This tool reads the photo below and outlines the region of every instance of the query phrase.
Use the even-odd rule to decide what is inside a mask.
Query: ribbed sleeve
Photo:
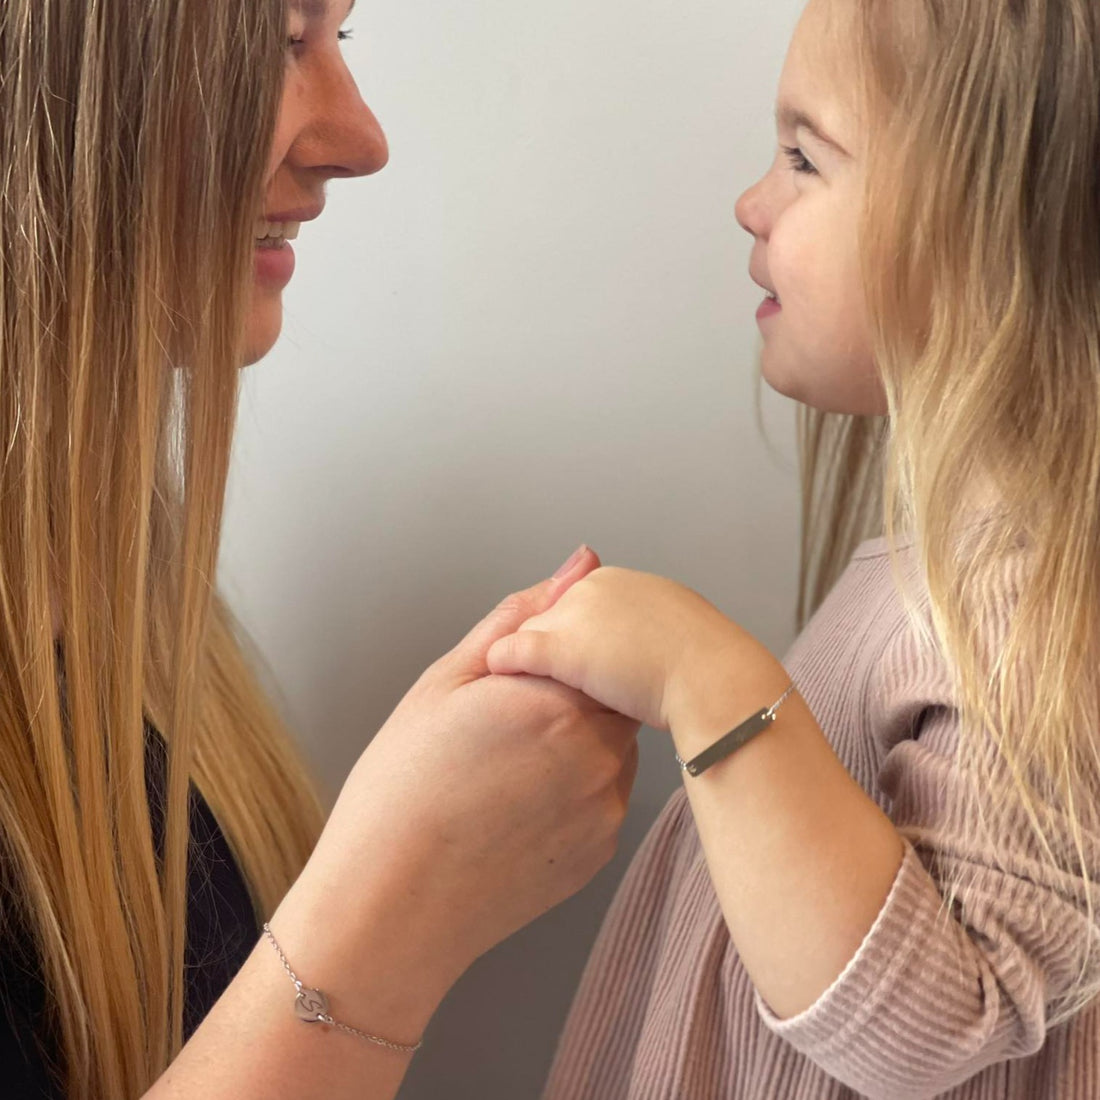
[[[856,955],[816,1003],[794,1018],[778,1020],[751,985],[726,930],[684,792],[675,793],[636,856],[605,920],[560,1041],[543,1100],[755,1100],[839,1100],[859,1096],[882,1100],[940,1097],[956,1100],[1096,1100],[1100,1095],[1100,1007],[1095,1002],[1052,1031],[1047,1016],[1073,982],[1091,926],[1082,879],[1038,859],[1024,815],[1008,816],[1006,834],[987,844],[978,829],[952,827],[952,809],[967,795],[954,761],[959,728],[947,670],[912,630],[895,591],[884,539],[863,544],[829,597],[783,660],[843,763],[888,813],[905,841],[905,855],[888,898]],[[1013,562],[985,594],[993,613],[990,645],[1010,619],[1021,576]],[[1093,875],[1100,877],[1100,837],[1085,836],[1082,844]],[[945,900],[949,881],[958,884],[949,908]]]
[[[868,1096],[904,1100],[936,1096],[969,1079],[991,1063],[1039,1051],[1043,1041],[1044,970],[996,919],[985,920],[983,930],[968,929],[942,911],[942,895],[910,844],[888,901],[856,956],[829,990],[806,1012],[785,1021],[776,1020],[757,993],[755,1002],[766,1025],[834,1077]],[[1001,941],[984,950],[978,943],[990,934]],[[1001,894],[998,909],[1012,895]],[[1025,903],[1018,889],[1015,903]]]
[[[1090,929],[1083,884],[1073,872],[1054,873],[1038,859],[1022,812],[995,851],[976,831],[953,830],[944,824],[946,805],[963,797],[962,781],[953,764],[957,720],[951,707],[925,705],[913,735],[890,750],[880,774],[880,788],[891,796],[892,815],[906,842],[906,856],[887,902],[856,956],[820,1000],[794,1019],[776,1020],[758,995],[755,1002],[767,1027],[838,1079],[872,1097],[906,1098],[935,1096],[970,1079],[991,1064],[1035,1054],[1044,1047],[1048,1006],[1061,999],[1073,982]],[[1085,838],[1093,876],[1100,877],[1096,838]],[[949,880],[961,880],[950,912],[942,902]]]

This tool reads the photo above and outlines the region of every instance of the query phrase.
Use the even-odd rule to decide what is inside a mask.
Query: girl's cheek
[[[816,265],[815,250],[806,238],[804,229],[795,221],[784,221],[777,223],[768,247],[768,274],[782,304],[794,306],[800,303],[804,305],[813,300]]]

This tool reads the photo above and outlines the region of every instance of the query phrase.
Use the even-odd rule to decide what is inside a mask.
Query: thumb
[[[450,670],[465,678],[474,679],[488,675],[487,653],[497,640],[516,632],[527,619],[549,610],[568,589],[601,565],[598,555],[587,546],[582,546],[553,576],[530,588],[510,594],[484,619],[474,627],[449,655]]]

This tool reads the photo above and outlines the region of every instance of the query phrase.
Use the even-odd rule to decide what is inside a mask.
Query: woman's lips
[[[295,270],[295,253],[289,242],[281,246],[276,248],[256,246],[254,250],[254,273],[257,281],[273,287],[285,287],[290,280]]]

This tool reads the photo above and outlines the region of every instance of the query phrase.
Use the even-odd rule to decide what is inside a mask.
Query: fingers
[[[552,706],[560,710],[562,704],[567,704],[569,709],[578,714],[605,717],[609,723],[617,728],[638,730],[639,724],[618,714],[598,701],[571,687],[554,679],[523,674],[516,674],[506,678],[489,675],[481,680],[487,690],[521,690],[529,698],[549,700]],[[628,736],[625,732],[618,735],[624,738]]]
[[[607,752],[611,753],[618,762],[618,770],[613,783],[614,793],[624,812],[627,808],[639,766],[639,748],[638,737],[641,727],[637,721],[611,711],[606,711],[603,715],[594,719],[589,727]]]
[[[601,567],[601,560],[594,550],[586,545],[580,548],[576,553],[550,580],[550,585],[546,604],[538,613],[549,609],[574,585],[593,571]]]
[[[628,805],[638,770],[640,753],[636,736],[630,743],[624,764],[617,783],[618,793],[624,810]]]
[[[600,566],[600,560],[596,552],[586,546],[561,576],[549,578],[530,588],[509,595],[484,619],[473,628],[449,656],[453,663],[453,670],[460,679],[473,679],[489,673],[485,655],[497,640],[512,634],[528,619],[549,609],[574,584]]]
[[[559,635],[531,629],[516,632],[496,640],[486,655],[486,665],[491,673],[501,675],[524,673],[530,675],[550,677],[577,690],[582,686],[583,669],[578,665],[575,654],[565,647]]]

